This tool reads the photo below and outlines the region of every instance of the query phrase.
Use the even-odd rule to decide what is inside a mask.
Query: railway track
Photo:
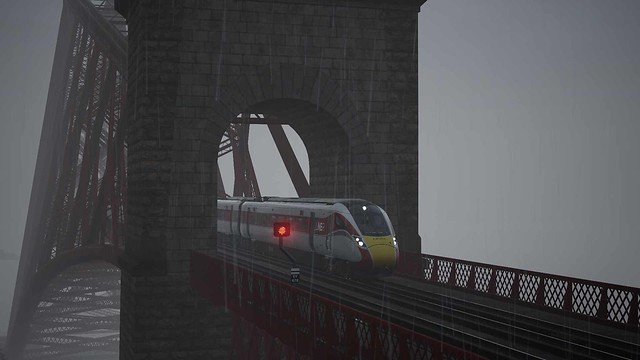
[[[479,326],[486,324],[504,324],[511,327],[513,342],[520,342],[522,346],[527,346],[523,342],[534,338],[539,342],[543,342],[553,353],[561,358],[600,359],[638,359],[640,355],[640,344],[587,331],[565,324],[560,324],[530,316],[516,313],[478,303],[467,299],[463,300],[450,296],[443,295],[418,289],[409,289],[405,286],[394,283],[395,278],[383,279],[384,286],[393,288],[393,294],[412,297],[418,294],[419,302],[434,305],[445,303],[451,314],[457,314],[464,317],[470,315],[475,319],[479,319]]]
[[[301,265],[302,287],[317,294],[384,318],[390,321],[455,346],[491,359],[640,359],[640,347],[635,343],[601,335],[524,315],[507,311],[468,300],[424,290],[415,282],[416,287],[410,287],[400,282],[397,277],[378,278],[373,281],[354,281],[335,276],[309,266]],[[280,280],[289,281],[288,269],[291,265],[287,260],[278,256],[266,256],[247,249],[234,249],[219,242],[219,253],[233,258],[241,264],[266,273]]]

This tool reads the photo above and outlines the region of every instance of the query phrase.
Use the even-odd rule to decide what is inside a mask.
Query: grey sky
[[[42,123],[61,9],[61,1],[30,0],[22,1],[0,0],[0,197],[3,203],[0,207],[0,249],[15,256],[4,256],[10,258],[18,256],[21,246]],[[17,271],[18,261],[13,259],[0,259],[0,335],[6,334]]]
[[[640,2],[632,0],[613,1],[433,0],[423,5],[420,20],[420,227],[424,252],[625,284],[640,286],[637,256],[640,252],[640,170],[638,157],[640,146]]]
[[[634,0],[428,0],[420,14],[420,232],[423,239],[423,252],[624,284],[640,286],[636,256],[640,253],[640,167],[638,162],[640,126],[640,1]],[[0,249],[15,253],[20,251],[62,2],[47,0],[0,1],[0,189],[4,203],[0,211]],[[18,261],[0,260],[2,268],[0,306],[0,334],[6,329]],[[264,175],[263,193],[285,193],[293,187],[275,188],[281,178]],[[260,156],[268,152],[253,152],[254,162]],[[256,173],[269,174],[269,167]]]

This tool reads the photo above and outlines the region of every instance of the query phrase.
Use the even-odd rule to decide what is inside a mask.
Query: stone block
[[[156,2],[137,1],[130,15],[129,60],[131,64],[129,78],[131,97],[138,96],[128,109],[131,121],[129,129],[129,225],[127,233],[132,253],[144,260],[158,256],[152,272],[158,276],[140,276],[128,269],[123,270],[122,340],[123,358],[170,359],[228,358],[229,354],[208,343],[207,336],[220,333],[222,347],[230,348],[229,317],[209,307],[188,291],[189,250],[196,248],[205,252],[215,251],[212,193],[216,183],[215,164],[208,154],[215,154],[217,143],[232,117],[254,104],[281,98],[295,100],[295,109],[277,108],[272,111],[295,117],[293,126],[301,135],[309,152],[312,190],[315,196],[336,196],[343,193],[382,202],[385,189],[402,186],[402,195],[387,198],[392,220],[405,233],[417,232],[417,60],[415,51],[416,10],[390,4],[348,6],[311,1],[297,3],[257,1],[237,2],[185,0],[159,3],[165,11],[158,11]],[[155,246],[153,256],[146,255],[144,246]],[[175,5],[175,14],[166,12]],[[169,349],[161,354],[157,349]]]

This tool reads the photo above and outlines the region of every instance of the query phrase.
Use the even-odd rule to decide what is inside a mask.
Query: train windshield
[[[345,204],[350,211],[358,227],[363,235],[372,236],[386,236],[391,235],[391,231],[381,210],[378,206],[372,204],[362,203],[352,203],[350,204]]]

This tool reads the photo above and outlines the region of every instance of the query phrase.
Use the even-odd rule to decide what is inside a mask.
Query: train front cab
[[[390,273],[394,270],[398,262],[398,251],[396,238],[390,220],[385,212],[381,208],[374,204],[364,201],[351,201],[344,204],[349,211],[361,235],[356,238],[356,241],[362,240],[364,246],[360,246],[362,252],[367,254],[363,258],[369,258],[371,263],[367,264],[373,272]]]

